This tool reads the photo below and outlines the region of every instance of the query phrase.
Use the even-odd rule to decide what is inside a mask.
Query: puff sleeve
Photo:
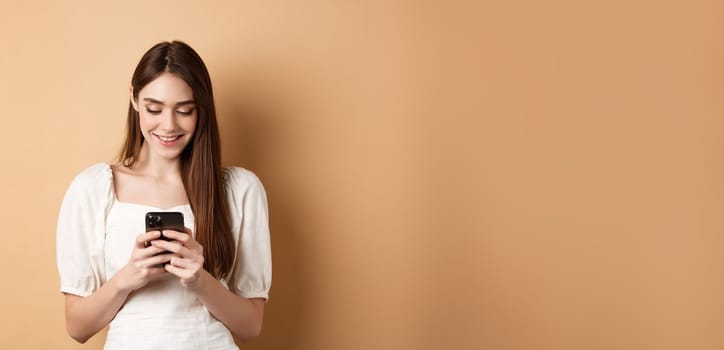
[[[104,252],[105,222],[109,200],[113,194],[111,168],[106,164],[100,163],[87,168],[75,177],[68,189],[61,205],[57,225],[57,262],[60,278],[60,291],[84,297],[89,296],[105,283],[105,256]]]
[[[272,268],[271,251],[267,199],[265,190],[259,178],[251,171],[238,167],[226,168],[225,175],[231,213],[232,230],[236,244],[236,254],[232,271],[232,283],[236,294],[246,298],[263,298],[268,301],[271,284]]]

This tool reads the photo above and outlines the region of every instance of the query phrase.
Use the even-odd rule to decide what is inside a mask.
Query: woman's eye
[[[177,110],[177,113],[184,115],[189,115],[193,114],[194,110],[195,109],[192,109],[188,110]]]
[[[154,110],[147,107],[146,106],[146,111],[152,114],[158,114],[162,111],[160,110]]]

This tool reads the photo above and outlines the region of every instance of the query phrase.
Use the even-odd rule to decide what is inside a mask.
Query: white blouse
[[[109,164],[99,163],[88,168],[76,176],[65,195],[60,211],[57,230],[57,260],[61,283],[60,292],[86,297],[92,294],[128,262],[136,236],[145,232],[144,215],[150,211],[178,211],[183,214],[185,226],[194,228],[194,217],[189,204],[165,209],[118,201],[113,186],[113,175]],[[222,323],[215,319],[193,294],[185,289],[174,276],[170,275],[132,292],[110,324],[105,349],[237,349],[230,333]],[[247,298],[262,298],[268,300],[271,283],[271,251],[266,193],[256,174],[239,167],[224,168],[225,187],[230,208],[232,233],[236,244],[236,254],[232,270],[238,295]],[[228,288],[226,280],[221,280],[222,285]]]

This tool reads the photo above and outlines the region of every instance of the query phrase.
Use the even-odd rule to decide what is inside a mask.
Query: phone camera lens
[[[162,219],[161,216],[157,215],[150,214],[146,216],[147,224],[150,227],[160,227],[162,223]]]

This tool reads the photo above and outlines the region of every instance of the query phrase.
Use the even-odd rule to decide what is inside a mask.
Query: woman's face
[[[137,101],[131,96],[132,103],[139,115],[139,123],[145,142],[144,146],[148,146],[151,157],[159,156],[169,160],[178,158],[186,146],[192,139],[197,123],[197,111],[192,89],[186,82],[177,76],[170,73],[163,73],[158,77],[139,90]]]

